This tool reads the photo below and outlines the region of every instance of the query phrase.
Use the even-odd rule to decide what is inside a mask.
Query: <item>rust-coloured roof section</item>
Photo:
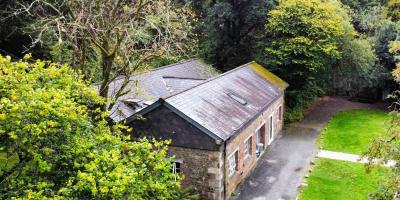
[[[192,121],[193,121],[209,132],[224,140],[228,139],[249,123],[252,119],[266,108],[269,104],[273,102],[281,96],[288,85],[282,80],[255,62],[250,62],[214,78],[212,78],[198,85],[164,99],[167,104],[172,107]]]

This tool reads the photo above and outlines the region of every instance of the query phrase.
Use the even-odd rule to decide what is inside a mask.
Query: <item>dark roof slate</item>
[[[201,83],[208,79],[217,75],[218,73],[209,66],[200,60],[196,59],[192,59],[186,61],[158,68],[141,74],[135,75],[130,77],[130,83],[126,86],[125,91],[128,91],[126,95],[120,97],[110,112],[110,117],[115,121],[121,121],[132,115],[138,111],[125,104],[124,101],[131,99],[138,99],[149,104],[162,97],[169,96],[186,89]],[[119,78],[109,84],[109,97],[114,97],[116,93],[121,86],[123,78]]]
[[[198,85],[175,94],[163,99],[167,104],[186,118],[193,122],[202,129],[209,133],[211,133],[223,140],[227,140],[236,133],[270,104],[280,97],[285,89],[287,88],[288,84],[255,62],[251,62],[240,67],[234,69],[214,78],[208,80]]]

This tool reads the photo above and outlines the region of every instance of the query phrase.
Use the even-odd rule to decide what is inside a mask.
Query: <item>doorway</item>
[[[266,133],[265,130],[265,124],[262,124],[261,127],[257,128],[256,133],[256,156],[259,157],[264,150],[265,138]]]

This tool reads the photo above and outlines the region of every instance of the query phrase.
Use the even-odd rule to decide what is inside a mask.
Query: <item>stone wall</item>
[[[261,128],[262,132],[261,142],[264,143],[264,149],[266,148],[269,142],[268,131],[269,131],[268,120],[271,115],[273,116],[273,125],[274,123],[273,134],[275,139],[282,130],[283,124],[283,116],[278,117],[278,109],[280,105],[282,110],[281,114],[283,115],[284,103],[284,97],[282,96],[268,107],[266,110],[255,119],[238,134],[233,138],[227,141],[225,162],[226,163],[225,170],[226,179],[225,183],[226,189],[226,194],[225,199],[228,199],[233,191],[235,190],[238,185],[249,173],[253,168],[257,162],[256,149],[256,131]],[[238,150],[238,155],[237,168],[236,172],[231,176],[229,176],[229,157],[236,152]],[[245,160],[244,153],[244,142],[250,137],[252,137],[252,145],[250,155]]]
[[[172,140],[171,146],[175,146],[196,149],[201,149],[217,151],[220,149],[220,145],[217,144],[215,140],[200,130],[189,123],[184,119],[162,105],[159,107],[144,115],[143,116],[144,119],[138,119],[127,124],[132,128],[131,138],[142,138],[140,137],[154,138],[158,140]]]
[[[256,149],[256,129],[262,130],[261,142],[265,144],[263,148],[266,148],[269,142],[268,133],[269,128],[268,123],[269,116],[273,115],[274,125],[274,139],[281,132],[283,124],[283,120],[279,120],[278,111],[279,106],[282,106],[282,113],[283,115],[284,101],[282,96],[268,107],[265,111],[258,116],[242,130],[232,138],[226,141],[226,155],[221,146],[216,145],[214,141],[202,133],[197,133],[199,130],[191,126],[182,119],[164,108],[157,110],[150,115],[146,116],[148,120],[141,124],[136,124],[132,127],[141,127],[151,133],[155,138],[160,139],[159,137],[165,137],[173,140],[168,152],[170,156],[174,156],[176,160],[181,163],[181,174],[185,177],[182,184],[191,188],[200,194],[200,199],[210,199],[215,200],[228,199],[238,185],[249,173],[253,168],[257,162]],[[238,155],[237,170],[234,175],[228,177],[229,165],[228,157],[236,151],[238,149]],[[245,159],[243,154],[244,148],[244,142],[251,136],[252,140],[250,156]],[[190,135],[189,138],[184,136]],[[206,149],[199,149],[199,147],[204,148]]]
[[[178,147],[170,146],[168,152],[170,156],[175,156],[175,160],[181,162],[181,173],[186,177],[183,181],[183,187],[188,186],[193,189],[200,194],[201,199],[223,199],[224,194],[223,185],[223,151],[214,151],[195,149]]]

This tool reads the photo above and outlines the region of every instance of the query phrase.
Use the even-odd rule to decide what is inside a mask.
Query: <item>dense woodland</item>
[[[253,59],[289,83],[289,87],[286,93],[286,108],[285,121],[290,122],[302,119],[306,107],[321,95],[343,95],[353,100],[373,102],[385,100],[388,95],[396,99],[400,69],[400,0],[381,1],[377,0],[278,0],[159,0],[101,0],[89,1],[67,0],[20,0],[0,2],[0,90],[0,157],[6,164],[0,170],[0,198],[23,197],[37,199],[45,198],[102,199],[135,197],[139,199],[176,199],[197,198],[189,192],[180,188],[180,178],[169,172],[170,160],[166,159],[166,143],[146,140],[131,142],[125,136],[126,128],[122,125],[109,126],[106,122],[107,111],[115,99],[106,100],[109,83],[117,77],[124,77],[124,85],[114,98],[122,96],[130,75],[193,57],[199,57],[223,73]],[[377,139],[375,144],[366,155],[399,161],[399,153],[398,112],[393,110],[393,127],[386,137]],[[391,177],[371,198],[386,199],[400,193],[400,167],[395,166]],[[100,82],[99,96],[88,86],[95,82]]]

